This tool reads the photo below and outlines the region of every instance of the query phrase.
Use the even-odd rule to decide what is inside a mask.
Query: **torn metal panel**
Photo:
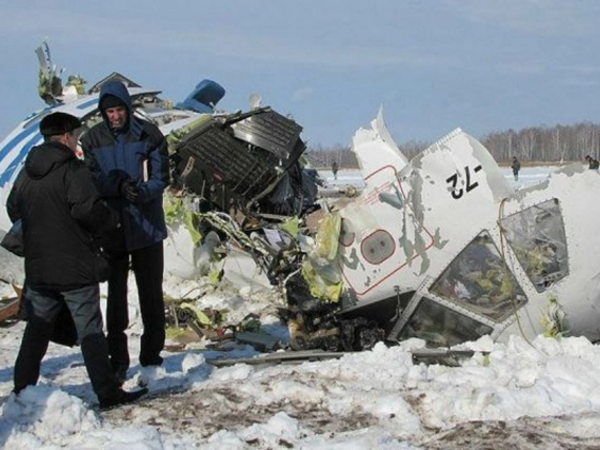
[[[256,206],[251,210],[262,216],[270,214],[275,214],[283,216],[296,216],[303,215],[309,210],[315,208],[318,195],[318,178],[313,177],[297,163],[293,163],[285,172],[281,173],[279,180],[268,194],[256,201]]]
[[[102,79],[89,88],[88,94],[99,94],[102,87],[105,84],[112,81],[118,81],[123,83],[129,88],[141,88],[141,86],[132,80],[125,76],[117,72],[113,72]]]
[[[270,153],[260,149],[250,150],[224,130],[217,121],[212,120],[195,129],[182,139],[176,150],[181,159],[180,168],[182,181],[190,190],[217,205],[224,211],[228,211],[232,205],[230,203],[234,198],[241,199],[244,205],[249,201],[259,197],[272,183],[276,179],[278,174],[276,169],[280,161]]]
[[[262,108],[243,115],[239,120],[237,117],[227,120],[233,132],[233,136],[238,139],[273,153],[276,157],[285,162],[296,159],[301,155],[293,153],[302,129],[300,125],[268,108]]]
[[[380,108],[378,115],[371,123],[371,128],[360,128],[354,135],[353,140],[352,150],[355,155],[364,178],[366,184],[376,184],[379,177],[379,173],[382,168],[387,167],[392,168],[395,172],[399,172],[407,165],[408,161],[406,157],[401,153],[397,145],[386,127],[383,115],[383,108]]]
[[[432,153],[444,155],[445,158],[427,162],[429,166],[426,170],[431,173],[447,171],[448,167],[454,167],[454,173],[447,178],[448,188],[453,198],[459,199],[471,192],[480,184],[484,189],[489,190],[493,200],[497,202],[514,194],[514,189],[503,175],[497,163],[488,151],[478,140],[458,128],[442,138],[411,160],[411,166],[421,168],[421,160],[427,158]],[[479,176],[486,177],[482,182],[478,180]]]
[[[280,340],[272,336],[262,333],[250,332],[244,331],[235,333],[235,338],[237,341],[251,345],[261,352],[271,352],[280,348],[281,348],[281,344]]]
[[[480,160],[486,160],[487,153],[462,131],[458,130],[416,156],[400,173],[384,165],[377,173],[381,177],[376,185],[368,184],[359,198],[340,212],[344,220],[344,237],[338,260],[347,285],[363,304],[393,295],[395,286],[399,284],[403,290],[415,290],[426,273],[441,273],[447,260],[457,253],[485,227],[493,227],[497,205],[494,200],[497,193],[486,183],[489,178],[495,179],[499,169],[486,163],[485,169]],[[474,220],[464,223],[456,219],[471,216]],[[486,218],[483,223],[476,221],[478,217]]]
[[[420,350],[411,350],[413,363],[416,365],[421,363],[428,364],[436,364],[454,367],[458,367],[462,365],[462,361],[469,359],[475,355],[475,352],[471,350],[461,350],[439,349],[422,349]]]
[[[557,171],[539,185],[517,191],[512,188],[489,153],[476,139],[457,129],[412,159],[400,170],[396,170],[397,157],[383,159],[379,168],[369,167],[362,195],[341,210],[342,222],[337,257],[338,269],[342,275],[343,289],[339,310],[322,312],[327,316],[323,327],[316,326],[319,319],[307,311],[298,323],[309,324],[302,332],[317,339],[320,329],[338,335],[341,346],[344,320],[362,318],[375,320],[374,328],[383,330],[390,341],[416,337],[425,339],[430,346],[450,346],[488,334],[495,339],[506,339],[515,332],[529,339],[541,333],[558,336],[567,332],[600,340],[600,266],[593,263],[600,241],[597,225],[600,213],[588,206],[595,203],[600,187],[600,177],[597,172],[584,170],[580,165]],[[356,144],[373,152],[390,148],[377,133],[360,130]]]
[[[399,173],[394,173],[384,166],[379,172],[388,171],[388,178],[379,178],[379,184],[368,184],[361,196],[342,216],[350,222],[348,227],[345,223],[339,262],[345,281],[344,295],[354,298],[348,311],[355,315],[368,308],[371,312],[380,300],[393,298],[395,292],[408,294],[418,289],[422,294],[417,302],[413,301],[410,308],[401,308],[400,320],[388,315],[388,321],[396,324],[387,338],[422,337],[432,345],[450,345],[494,331],[494,319],[501,328],[517,308],[522,308],[527,298],[501,256],[500,247],[486,231],[496,228],[498,199],[513,192],[488,152],[474,139],[458,129],[413,158]],[[388,327],[384,319],[379,326]]]
[[[317,361],[331,359],[337,359],[342,357],[346,354],[344,352],[298,351],[288,352],[279,352],[267,355],[261,355],[249,358],[235,358],[207,359],[207,363],[219,367],[224,367],[238,364],[261,365],[288,364],[301,364],[310,361]]]
[[[600,268],[594,261],[600,244],[597,211],[589,206],[597,202],[597,193],[600,188],[600,173],[572,166],[552,173],[544,183],[521,191],[513,198],[503,204],[502,217],[508,218],[514,229],[506,231],[506,238],[510,237],[506,258],[511,262],[514,273],[522,278],[521,284],[529,296],[529,305],[526,309],[538,332],[544,332],[543,324],[549,307],[549,299],[553,297],[564,312],[570,334],[586,336],[593,341],[600,339]],[[505,331],[506,335],[519,331],[516,323]],[[524,247],[532,251],[523,254]]]
[[[302,127],[267,107],[244,114],[236,114],[215,118],[199,125],[182,138],[174,148],[178,156],[181,181],[190,190],[224,211],[234,207],[247,211],[253,208],[263,212],[293,214],[300,212],[303,206],[305,186],[309,180],[304,179],[297,161],[306,148],[299,137]]]
[[[239,249],[229,247],[226,258],[224,259],[222,268],[223,278],[244,292],[248,292],[271,291],[273,287],[265,269],[257,264],[256,260],[248,253]]]
[[[169,264],[165,266],[165,273],[185,279],[196,279],[200,276],[201,272],[197,265],[200,250],[198,246],[193,245],[189,232],[181,223],[168,225],[168,235],[164,245],[165,260],[169,261]]]

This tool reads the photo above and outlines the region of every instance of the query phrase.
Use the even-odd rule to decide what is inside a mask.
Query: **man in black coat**
[[[40,130],[45,142],[31,150],[7,200],[7,211],[12,222],[22,219],[26,284],[26,303],[29,319],[24,332],[14,371],[14,392],[18,393],[29,385],[35,385],[39,378],[41,362],[45,354],[60,310],[66,303],[74,321],[85,365],[94,391],[102,408],[134,401],[148,391],[125,392],[120,388],[114,371],[110,364],[100,308],[99,283],[108,277],[107,265],[103,259],[96,237],[99,233],[119,227],[119,217],[100,198],[89,170],[75,155],[81,123],[77,118],[68,114],[57,112],[44,117],[40,123]]]

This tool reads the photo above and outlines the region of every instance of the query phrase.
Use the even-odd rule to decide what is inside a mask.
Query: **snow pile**
[[[586,420],[573,429],[578,438],[600,444],[600,375],[596,372],[600,362],[600,348],[581,338],[556,339],[539,337],[531,344],[516,335],[506,344],[496,344],[486,337],[463,347],[475,350],[475,355],[456,367],[413,363],[411,349],[421,347],[424,342],[413,339],[392,348],[379,343],[372,351],[345,355],[339,359],[293,365],[258,366],[242,364],[218,368],[209,363],[217,357],[233,357],[229,353],[206,350],[167,354],[163,368],[147,369],[133,366],[126,387],[147,384],[152,394],[137,404],[99,413],[79,355],[68,348],[61,359],[61,347],[52,346],[54,356],[42,368],[43,378],[39,386],[27,388],[19,397],[9,394],[12,387],[12,358],[2,357],[4,367],[0,372],[0,394],[9,396],[2,401],[0,443],[7,448],[39,448],[57,446],[71,448],[125,448],[162,449],[195,446],[202,448],[416,448],[455,428],[479,421],[490,423],[524,418],[566,417],[587,414]],[[18,333],[22,325],[0,330],[5,352],[14,355],[18,347],[17,339],[7,349],[8,335]],[[237,355],[250,355],[251,349],[237,348]]]

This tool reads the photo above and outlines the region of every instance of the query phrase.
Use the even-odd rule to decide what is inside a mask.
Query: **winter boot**
[[[104,335],[100,333],[96,333],[83,337],[81,344],[81,349],[85,365],[94,391],[99,399],[104,398],[113,394],[118,389],[119,385],[115,372],[109,361],[107,345]]]
[[[20,348],[14,369],[14,393],[18,393],[29,385],[35,385],[39,378],[41,362],[47,350],[51,331],[51,326],[46,322],[34,315],[27,324],[22,339]]]
[[[106,410],[117,406],[134,402],[143,396],[148,393],[148,388],[143,388],[135,391],[127,392],[120,388],[118,388],[114,393],[108,396],[99,398],[99,406],[100,410]]]

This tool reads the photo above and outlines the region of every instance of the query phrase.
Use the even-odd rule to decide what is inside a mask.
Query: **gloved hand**
[[[136,203],[139,199],[140,194],[140,190],[132,180],[128,180],[122,182],[119,189],[121,196],[132,203]]]

